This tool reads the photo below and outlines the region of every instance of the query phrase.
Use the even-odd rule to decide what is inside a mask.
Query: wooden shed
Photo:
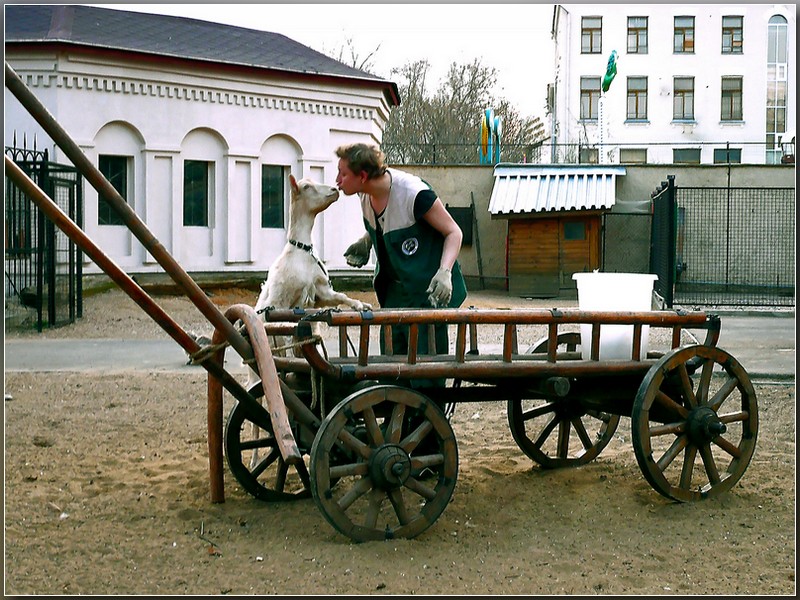
[[[506,266],[510,293],[521,296],[538,297],[554,297],[571,293],[576,287],[572,274],[601,268],[601,216],[615,205],[616,176],[625,174],[625,167],[589,165],[552,165],[498,164],[494,171],[495,180],[489,204],[491,219],[508,219]]]

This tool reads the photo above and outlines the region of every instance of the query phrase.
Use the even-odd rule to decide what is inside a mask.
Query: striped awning
[[[626,173],[625,168],[620,166],[576,165],[552,165],[498,164],[494,170],[495,180],[489,204],[489,212],[494,216],[522,214],[590,210],[610,210],[616,202],[615,190],[615,177]]]

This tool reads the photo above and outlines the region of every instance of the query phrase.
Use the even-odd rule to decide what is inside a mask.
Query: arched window
[[[787,78],[788,67],[787,63],[788,49],[788,24],[786,18],[780,15],[775,15],[770,18],[768,27],[767,72],[766,127],[766,163],[771,164],[780,163],[781,155],[780,139],[782,134],[786,132],[787,100],[788,91]]]

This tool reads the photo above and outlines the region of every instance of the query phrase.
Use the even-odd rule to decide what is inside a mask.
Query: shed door
[[[516,295],[532,297],[553,297],[559,294],[559,232],[557,219],[510,220],[508,234],[509,243],[508,250],[508,262],[509,292]]]

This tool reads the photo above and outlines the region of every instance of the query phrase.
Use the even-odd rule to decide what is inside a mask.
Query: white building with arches
[[[119,191],[159,241],[188,272],[264,272],[285,245],[289,206],[288,175],[335,185],[337,162],[334,151],[340,144],[356,142],[378,143],[392,107],[400,104],[394,83],[348,66],[281,35],[183,18],[71,5],[5,5],[5,59],[81,149]],[[108,256],[129,273],[161,272],[161,268],[91,186],[84,185],[84,230]],[[332,268],[347,268],[342,253],[364,231],[359,206],[353,198],[341,197],[318,221],[314,231],[315,253]],[[63,153],[6,88],[4,133],[6,147],[23,139],[49,151],[51,161],[69,164]],[[83,273],[100,273],[99,267],[87,261]]]

